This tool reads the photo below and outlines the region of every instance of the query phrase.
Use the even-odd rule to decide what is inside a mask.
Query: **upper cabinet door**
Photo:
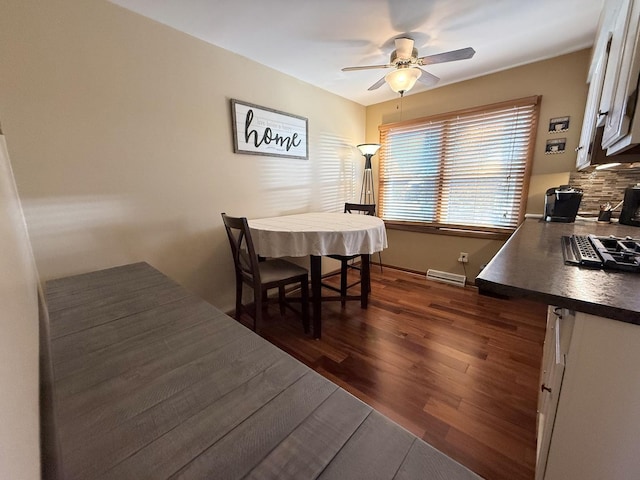
[[[627,30],[631,4],[631,0],[619,0],[616,2],[610,2],[605,5],[605,10],[603,14],[605,18],[605,24],[601,26],[602,31],[599,36],[608,35],[609,39],[608,52],[608,60],[605,66],[605,76],[601,94],[599,107],[600,111],[607,115],[613,101],[615,86],[619,78],[621,67],[621,60],[625,35]],[[599,123],[599,127],[605,123]]]
[[[623,0],[618,11],[612,35],[611,47],[605,75],[605,81],[600,109],[607,112],[602,143],[602,147],[608,149],[618,142],[629,133],[631,122],[636,105],[636,99],[640,69],[640,53],[638,49],[638,25],[640,18],[640,0]],[[613,148],[615,152],[621,148]]]
[[[606,39],[609,47],[601,49],[597,58],[594,58],[595,66],[593,70],[588,92],[583,123],[579,145],[577,149],[577,153],[576,166],[578,170],[588,167],[591,163],[592,155],[596,146],[594,145],[595,139],[595,131],[596,125],[602,116],[599,110],[601,96],[603,88],[604,75],[608,58],[610,41],[610,37]]]

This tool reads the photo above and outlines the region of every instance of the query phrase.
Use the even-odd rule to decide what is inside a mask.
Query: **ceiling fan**
[[[390,63],[382,65],[356,66],[342,68],[342,71],[350,71],[385,68],[394,68],[394,70],[383,77],[367,89],[371,91],[377,89],[386,81],[393,90],[401,95],[408,91],[419,81],[429,86],[435,85],[440,79],[436,76],[420,68],[422,66],[448,62],[472,58],[476,51],[470,47],[422,57],[418,57],[418,52],[414,45],[414,40],[406,37],[395,38],[396,49],[390,54]]]

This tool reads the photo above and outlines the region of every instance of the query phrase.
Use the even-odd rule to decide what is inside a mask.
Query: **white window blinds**
[[[379,153],[379,213],[385,221],[423,223],[438,227],[504,232],[514,229],[522,219],[536,129],[540,97],[531,97],[508,102],[406,122],[380,126],[382,148]]]

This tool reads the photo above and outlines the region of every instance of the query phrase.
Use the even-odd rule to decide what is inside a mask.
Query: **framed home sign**
[[[298,159],[308,159],[308,122],[307,118],[231,99],[234,146],[234,152],[239,153],[293,158]]]

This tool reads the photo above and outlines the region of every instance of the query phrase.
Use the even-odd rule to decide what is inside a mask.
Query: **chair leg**
[[[279,289],[279,300],[280,312],[281,316],[284,316],[285,312],[285,290],[284,286],[280,286]]]
[[[341,263],[341,283],[340,290],[341,302],[341,306],[344,308],[346,304],[346,300],[348,280],[348,266],[347,261],[343,260]]]
[[[257,331],[258,326],[262,326],[262,321],[263,299],[263,292],[254,290],[254,298],[255,310],[253,330]]]
[[[236,305],[235,318],[238,322],[239,321],[242,313],[242,301],[243,285],[242,280],[237,280],[236,283]]]
[[[301,283],[301,300],[302,318],[303,326],[305,334],[308,334],[310,329],[309,314],[309,291],[308,280],[306,277]]]
[[[378,252],[379,260],[379,264],[381,273],[383,273],[383,269],[381,256],[381,252]]]

